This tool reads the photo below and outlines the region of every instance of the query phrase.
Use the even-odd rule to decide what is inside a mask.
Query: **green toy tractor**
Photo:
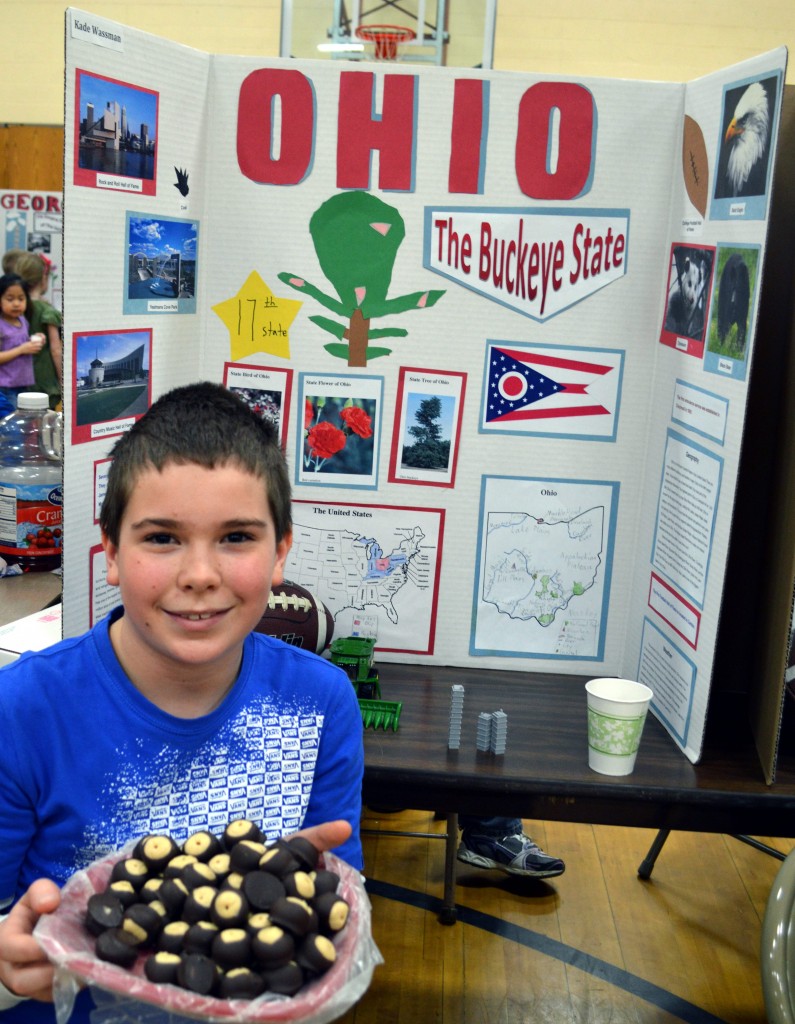
[[[377,729],[379,728],[397,730],[403,702],[382,701],[378,670],[373,666],[375,642],[372,638],[358,637],[346,637],[333,640],[330,646],[331,661],[343,669],[348,675],[356,690],[364,727]]]

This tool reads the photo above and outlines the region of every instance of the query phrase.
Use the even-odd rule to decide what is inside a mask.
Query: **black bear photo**
[[[750,297],[750,280],[748,268],[742,256],[735,252],[728,259],[720,275],[717,299],[717,327],[718,339],[722,345],[726,342],[732,327],[736,326],[736,332],[728,347],[740,355],[744,353],[747,333]]]

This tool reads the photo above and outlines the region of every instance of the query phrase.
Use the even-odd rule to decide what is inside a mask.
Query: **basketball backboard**
[[[317,59],[392,60],[409,63],[491,68],[493,63],[494,28],[497,0],[354,0],[282,0],[281,13],[280,56]]]

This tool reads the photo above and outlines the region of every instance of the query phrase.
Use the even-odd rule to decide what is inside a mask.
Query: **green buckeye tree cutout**
[[[398,249],[405,236],[405,224],[398,211],[370,193],[361,190],[336,194],[322,204],[310,218],[309,229],[321,269],[337,293],[338,299],[294,273],[279,273],[279,279],[298,291],[315,299],[327,309],[347,319],[342,323],[321,315],[308,318],[339,340],[323,346],[333,356],[345,359],[350,367],[364,367],[370,359],[392,353],[390,348],[370,346],[369,342],[376,339],[407,336],[407,329],[394,327],[370,328],[371,321],[376,318],[434,306],[445,290],[420,291],[393,298],[387,297]]]

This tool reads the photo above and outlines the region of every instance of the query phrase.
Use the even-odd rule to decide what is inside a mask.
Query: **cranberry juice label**
[[[0,481],[0,554],[10,562],[31,558],[43,558],[61,554],[62,538],[62,487],[46,484],[10,485]]]

